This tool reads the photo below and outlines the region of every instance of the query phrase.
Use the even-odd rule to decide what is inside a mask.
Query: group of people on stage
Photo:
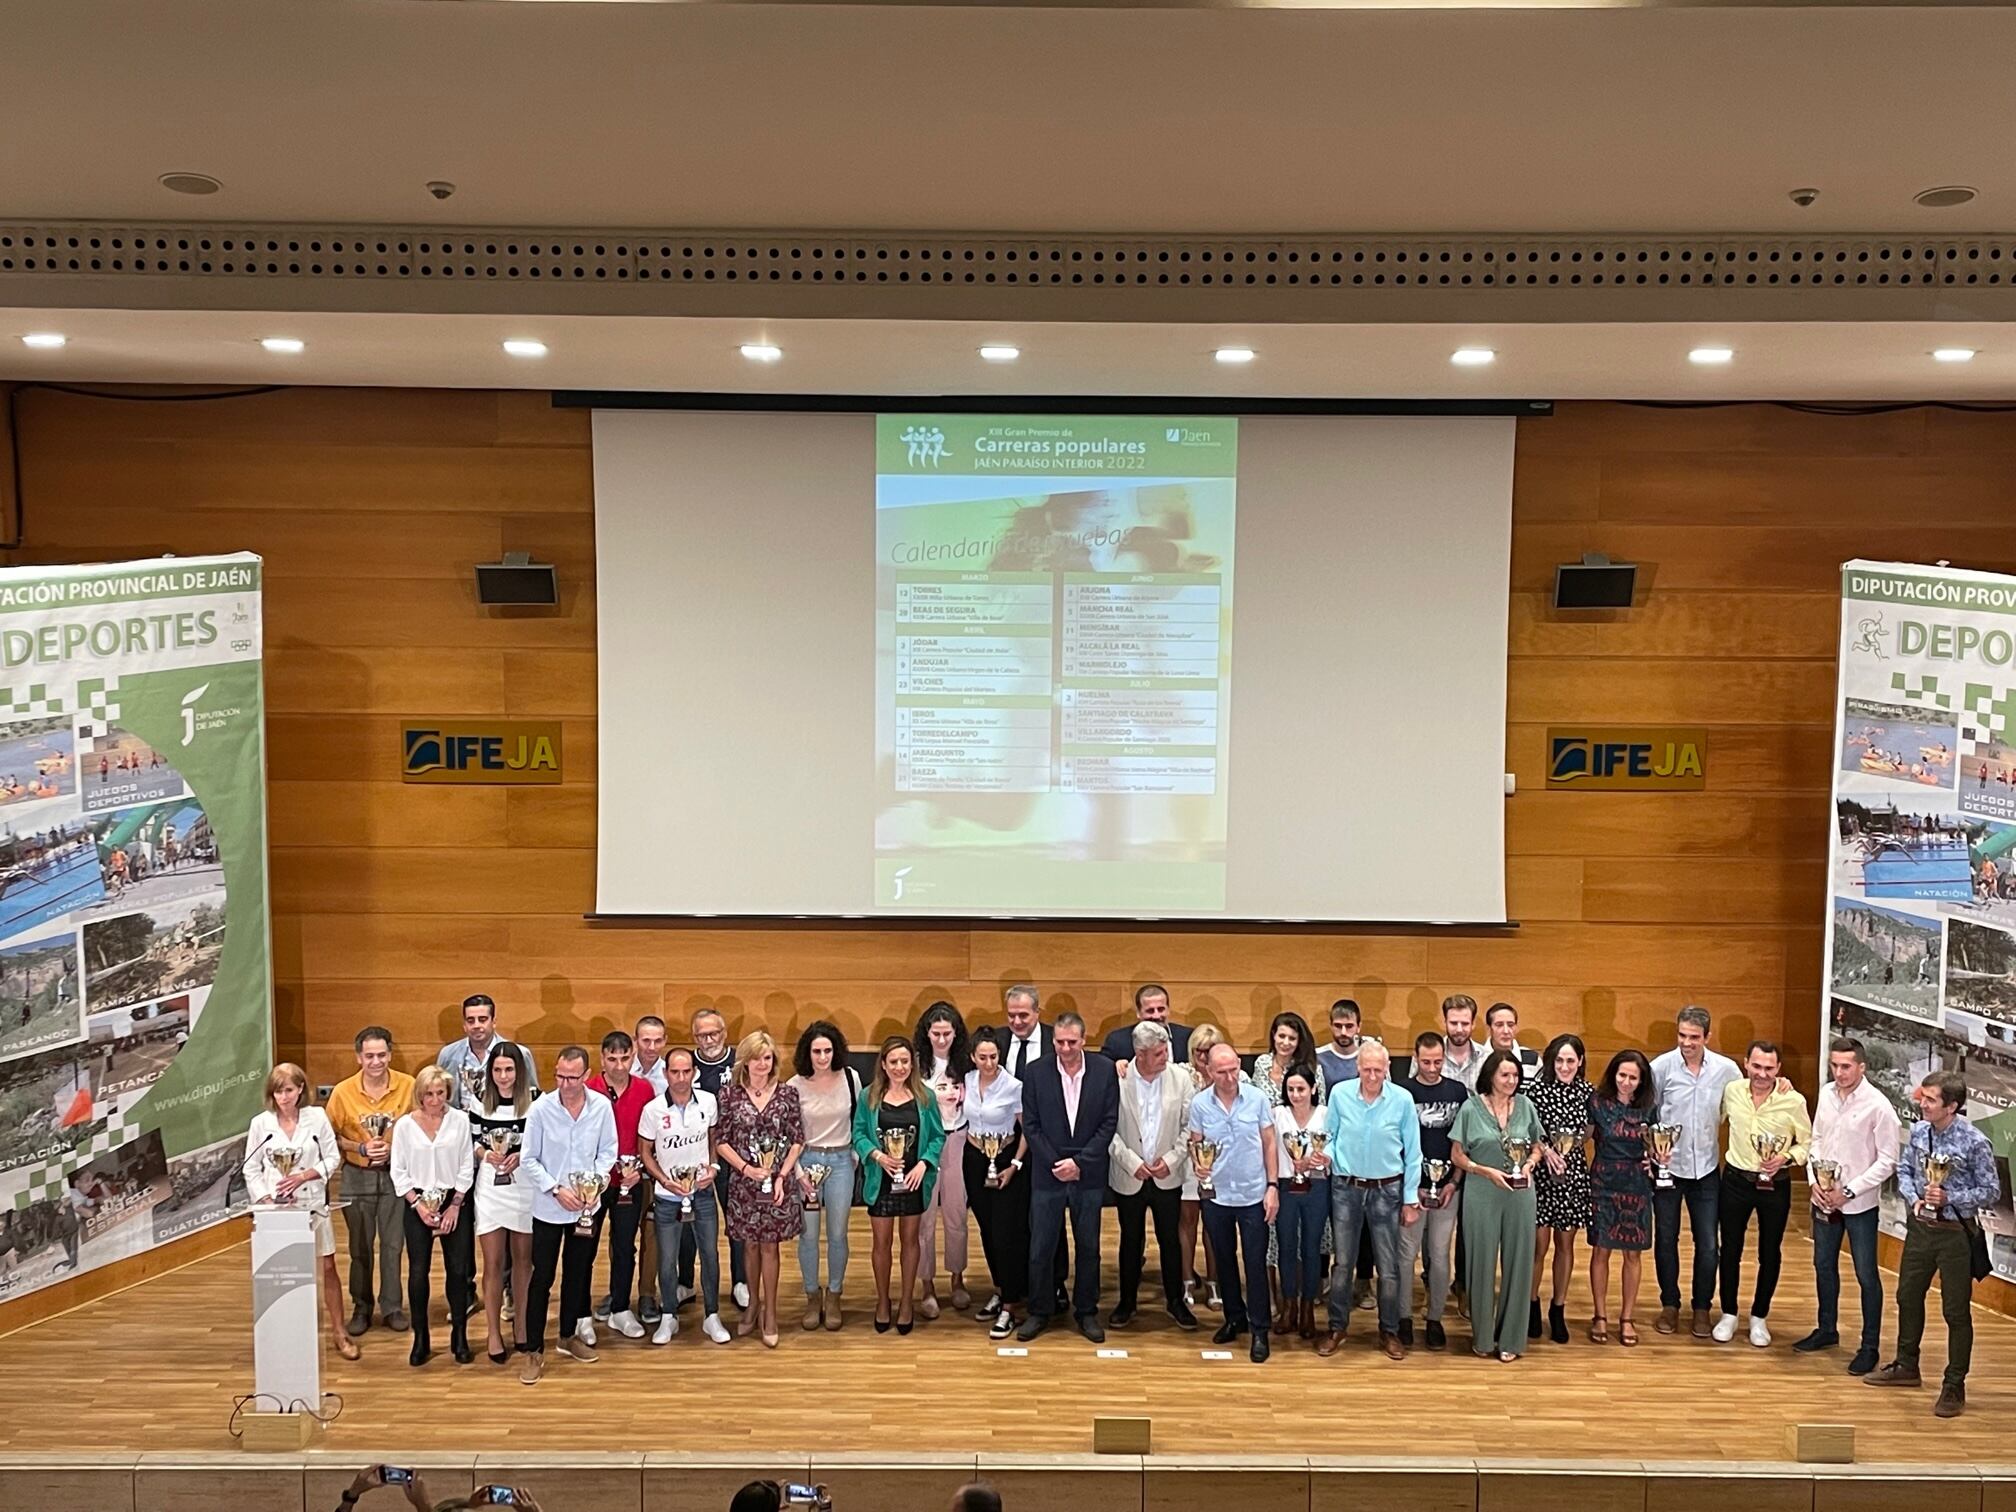
[[[358,1070],[315,1109],[300,1067],[277,1066],[246,1145],[253,1200],[325,1203],[340,1169],[353,1310],[345,1320],[326,1210],[317,1231],[332,1330],[346,1359],[374,1320],[412,1334],[411,1363],[428,1361],[432,1255],[443,1254],[452,1357],[467,1363],[479,1243],[488,1359],[541,1379],[556,1284],[559,1352],[594,1362],[598,1320],[618,1336],[668,1345],[690,1300],[711,1342],[752,1335],[778,1346],[781,1246],[796,1241],[807,1331],[842,1329],[850,1208],[868,1209],[877,1333],[939,1317],[939,1233],[952,1308],[969,1309],[968,1213],[979,1229],[990,1294],[976,1311],[994,1339],[1035,1340],[1063,1313],[1093,1342],[1136,1319],[1150,1223],[1159,1252],[1162,1305],[1180,1329],[1198,1329],[1197,1305],[1221,1312],[1215,1343],[1247,1337],[1253,1361],[1298,1338],[1328,1359],[1344,1345],[1353,1311],[1377,1309],[1376,1349],[1397,1362],[1414,1347],[1413,1276],[1424,1276],[1426,1349],[1443,1351],[1452,1296],[1478,1355],[1510,1363],[1538,1338],[1569,1343],[1565,1308],[1579,1237],[1589,1243],[1590,1341],[1609,1342],[1612,1261],[1619,1275],[1614,1339],[1633,1347],[1644,1251],[1654,1251],[1659,1331],[1728,1343],[1741,1329],[1744,1250],[1757,1227],[1747,1338],[1765,1348],[1797,1168],[1809,1171],[1819,1318],[1797,1351],[1837,1348],[1840,1250],[1845,1237],[1861,1291],[1861,1330],[1848,1370],[1878,1386],[1916,1386],[1930,1280],[1939,1278],[1950,1348],[1937,1415],[1962,1411],[1983,1213],[2000,1195],[1991,1147],[1963,1115],[1965,1081],[1950,1071],[1924,1077],[1908,1137],[1853,1039],[1835,1040],[1815,1113],[1782,1075],[1779,1047],[1756,1040],[1740,1064],[1711,1049],[1708,1011],[1682,1008],[1668,1052],[1618,1051],[1592,1080],[1582,1041],[1563,1033],[1537,1053],[1519,1043],[1517,1009],[1494,1003],[1476,1041],[1477,1003],[1463,994],[1442,1001],[1440,1029],[1416,1036],[1404,1077],[1348,998],[1332,1005],[1326,1045],[1296,1012],[1278,1013],[1250,1070],[1216,1027],[1171,1022],[1168,991],[1151,983],[1135,993],[1136,1020],[1091,1049],[1075,1012],[1044,1022],[1034,986],[1004,993],[1001,1028],[972,1031],[951,1003],[932,1003],[909,1036],[884,1039],[864,1079],[837,1025],[813,1022],[786,1056],[761,1028],[733,1044],[719,1012],[694,1015],[691,1046],[671,1046],[659,1017],[556,1057],[548,1093],[523,1047],[502,1037],[489,996],[464,1002],[464,1034],[413,1077],[392,1068],[392,1036],[374,1025],[356,1035]],[[1882,1366],[1877,1203],[1893,1173],[1908,1207],[1894,1359]],[[1100,1318],[1100,1230],[1109,1201],[1119,1223],[1118,1304]],[[726,1228],[737,1322],[732,1336],[721,1314],[720,1230]],[[1694,1245],[1685,1321],[1678,1241],[1684,1215]],[[590,1277],[607,1230],[608,1292],[595,1302]],[[1193,1261],[1202,1229],[1204,1297]]]

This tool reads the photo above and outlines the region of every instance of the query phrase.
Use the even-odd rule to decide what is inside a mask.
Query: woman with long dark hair
[[[914,1325],[913,1297],[919,1252],[919,1230],[945,1140],[934,1096],[917,1069],[912,1044],[901,1035],[885,1038],[867,1094],[860,1102],[854,1122],[854,1149],[864,1162],[863,1192],[871,1217],[872,1261],[876,1289],[875,1330],[883,1334],[893,1325],[907,1335]],[[892,1315],[891,1261],[900,1230],[900,1308]]]
[[[1611,1253],[1622,1255],[1621,1301],[1617,1335],[1622,1346],[1635,1347],[1639,1341],[1633,1318],[1645,1251],[1652,1245],[1652,1190],[1645,1143],[1646,1128],[1656,1119],[1657,1100],[1650,1063],[1640,1051],[1629,1049],[1618,1052],[1607,1065],[1592,1101],[1591,1116],[1596,1132],[1595,1158],[1591,1168],[1591,1215],[1587,1232],[1591,1250],[1589,1270],[1594,1307],[1589,1336],[1593,1343],[1607,1342],[1604,1311],[1607,1297]]]
[[[1547,1044],[1539,1074],[1526,1092],[1541,1120],[1544,1144],[1541,1163],[1536,1169],[1536,1216],[1535,1255],[1528,1321],[1528,1339],[1541,1337],[1540,1280],[1551,1247],[1553,1252],[1552,1285],[1547,1331],[1555,1344],[1569,1342],[1564,1310],[1572,1279],[1575,1238],[1590,1222],[1590,1181],[1585,1152],[1593,1090],[1585,1077],[1586,1053],[1582,1040],[1571,1034],[1560,1034]]]
[[[487,1356],[494,1365],[508,1365],[514,1350],[522,1350],[529,1284],[532,1272],[532,1183],[516,1176],[528,1112],[535,1097],[529,1065],[521,1047],[500,1037],[493,1043],[483,1066],[479,1099],[467,1110],[475,1149],[475,1235],[482,1254],[483,1303],[488,1333]],[[507,1343],[503,1334],[502,1311],[506,1270],[510,1275],[514,1339]]]
[[[787,1084],[798,1093],[806,1143],[798,1165],[798,1184],[808,1208],[797,1246],[806,1301],[802,1328],[838,1331],[844,1324],[842,1293],[849,1256],[848,1233],[856,1162],[852,1144],[852,1122],[861,1091],[860,1079],[848,1062],[848,1047],[843,1032],[831,1021],[819,1020],[807,1026],[798,1039],[793,1058],[794,1075]],[[826,1234],[826,1280],[823,1292],[819,1280],[819,1232],[823,1218]],[[817,1187],[805,1172],[816,1169],[826,1170]]]
[[[964,1280],[968,1257],[968,1202],[963,1155],[966,1139],[965,1078],[973,1069],[970,1035],[958,1009],[949,1002],[936,1001],[921,1015],[912,1038],[914,1061],[932,1091],[944,1127],[945,1141],[936,1181],[921,1224],[919,1268],[923,1295],[917,1307],[927,1319],[939,1316],[940,1307],[936,1291],[937,1237],[942,1218],[945,1260],[951,1283],[950,1301],[956,1310],[964,1311],[972,1301]]]

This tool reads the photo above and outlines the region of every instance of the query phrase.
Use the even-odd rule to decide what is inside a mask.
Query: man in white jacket
[[[1119,1304],[1109,1318],[1109,1327],[1124,1328],[1136,1315],[1139,1285],[1145,1262],[1145,1233],[1149,1215],[1153,1216],[1165,1305],[1180,1328],[1194,1331],[1198,1322],[1182,1294],[1179,1228],[1183,1187],[1187,1166],[1187,1130],[1189,1106],[1195,1090],[1187,1071],[1170,1071],[1171,1035],[1162,1023],[1144,1019],[1132,1028],[1132,1072],[1120,1082],[1118,1120],[1111,1148],[1108,1183],[1116,1194],[1120,1226],[1119,1265]]]

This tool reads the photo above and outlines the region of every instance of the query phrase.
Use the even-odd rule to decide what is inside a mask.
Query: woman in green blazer
[[[919,1263],[921,1218],[927,1207],[945,1139],[942,1121],[928,1085],[917,1072],[910,1042],[899,1035],[884,1040],[869,1089],[856,1108],[852,1140],[863,1169],[863,1195],[870,1215],[873,1240],[872,1265],[876,1290],[875,1331],[884,1333],[891,1327],[891,1244],[901,1232],[901,1315],[893,1320],[899,1333],[909,1334],[914,1324],[913,1293]]]

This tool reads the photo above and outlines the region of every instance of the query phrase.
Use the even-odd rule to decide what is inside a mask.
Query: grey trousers
[[[349,1288],[352,1309],[370,1313],[375,1303],[387,1313],[398,1311],[405,1303],[399,1268],[404,1248],[403,1202],[393,1187],[388,1169],[368,1168],[345,1163],[340,1184],[340,1198],[348,1205],[342,1210],[347,1229],[350,1265]],[[374,1288],[373,1265],[374,1244],[377,1252],[377,1280]]]

